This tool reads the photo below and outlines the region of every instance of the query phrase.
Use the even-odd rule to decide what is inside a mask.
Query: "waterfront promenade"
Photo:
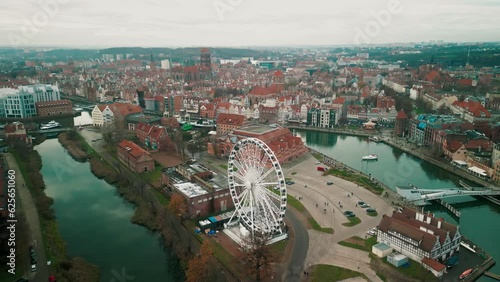
[[[468,173],[466,170],[455,167],[448,161],[442,158],[436,158],[428,146],[418,146],[408,142],[405,138],[397,137],[392,134],[393,130],[376,131],[343,129],[330,129],[307,127],[290,126],[289,129],[294,130],[313,131],[337,134],[342,135],[356,136],[363,137],[376,136],[380,138],[381,142],[410,154],[437,166],[478,185],[479,186],[492,187],[496,187],[493,183],[483,180]]]

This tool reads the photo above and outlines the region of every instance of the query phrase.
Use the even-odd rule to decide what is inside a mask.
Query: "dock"
[[[500,275],[487,271],[485,271],[484,275],[488,277],[492,278],[496,280],[499,280],[500,282]]]
[[[460,218],[461,214],[461,212],[457,209],[453,207],[453,206],[441,199],[437,199],[436,202],[440,204],[446,208],[458,219]]]

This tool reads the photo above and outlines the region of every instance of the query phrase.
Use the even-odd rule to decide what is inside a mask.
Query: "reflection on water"
[[[91,263],[98,265],[101,271],[101,281],[118,281],[114,274],[113,270],[120,272],[124,269],[128,275],[135,277],[134,281],[180,281],[183,276],[182,269],[173,262],[169,251],[164,249],[159,237],[145,228],[131,223],[130,219],[134,212],[134,207],[116,194],[116,188],[97,178],[91,173],[89,163],[80,163],[73,160],[56,139],[50,139],[35,147],[41,157],[43,165],[41,170],[46,186],[45,194],[54,199],[54,208],[60,232],[67,244],[68,256],[81,256]]]
[[[421,188],[447,188],[458,187],[459,177],[447,171],[402,151],[382,143],[369,143],[369,153],[377,154],[379,158],[377,162],[361,162],[361,156],[366,153],[366,138],[347,136],[338,139],[336,134],[317,132],[309,132],[297,130],[297,135],[302,137],[307,146],[348,165],[366,174],[370,174],[393,190],[396,185],[405,185],[412,183]],[[500,208],[482,199],[478,200],[472,197],[465,196],[446,199],[447,202],[456,203],[456,207],[461,210],[460,222],[456,222],[446,211],[442,211],[440,206],[427,207],[426,210],[430,210],[446,220],[459,225],[461,233],[470,238],[487,251],[496,261],[500,260],[500,249],[497,238],[500,233],[500,224],[494,224],[500,222]],[[500,263],[498,263],[490,270],[495,273],[500,273]],[[477,281],[495,281],[484,276]]]
[[[74,120],[74,124],[75,126],[84,125],[89,125],[93,123],[93,121],[90,113],[86,111],[82,111],[80,116],[75,117]]]

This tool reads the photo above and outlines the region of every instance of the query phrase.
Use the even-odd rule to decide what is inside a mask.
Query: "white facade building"
[[[57,86],[37,84],[36,85],[20,86],[16,89],[10,88],[6,88],[0,89],[0,117],[11,118],[26,118],[33,117],[37,115],[35,102],[54,101],[60,100],[60,93]]]
[[[381,242],[387,244],[395,250],[407,256],[420,263],[424,257],[430,259],[443,261],[450,257],[459,250],[461,240],[461,236],[458,226],[445,222],[441,219],[434,218],[431,214],[425,214],[406,208],[402,210],[394,212],[392,216],[384,215],[378,227],[378,233],[377,242]]]

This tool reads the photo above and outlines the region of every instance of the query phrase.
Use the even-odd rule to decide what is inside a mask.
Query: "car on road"
[[[327,185],[333,185],[333,182],[329,181],[328,180]]]
[[[287,185],[292,185],[296,182],[289,180],[285,182]]]
[[[370,206],[369,205],[365,203],[365,204],[360,205],[361,208],[369,208]]]
[[[343,213],[344,215],[353,214],[353,212],[351,211],[344,211]]]
[[[31,259],[31,271],[34,272],[36,271],[36,266],[37,262],[35,257],[32,256]]]

